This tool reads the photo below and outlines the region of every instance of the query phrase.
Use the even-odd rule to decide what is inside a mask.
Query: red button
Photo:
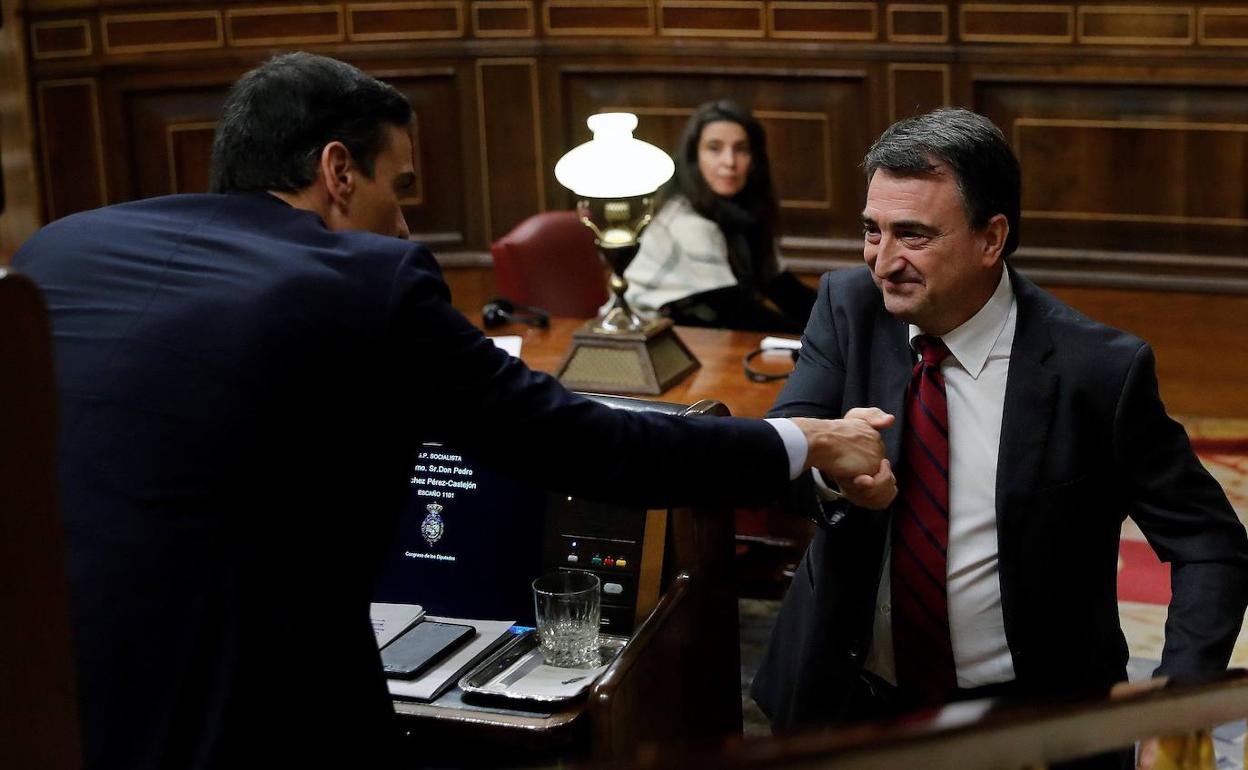
[[[614,566],[615,562],[614,559],[610,558],[606,558],[603,562],[605,566]]]

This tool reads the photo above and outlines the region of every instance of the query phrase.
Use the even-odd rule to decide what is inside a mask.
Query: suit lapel
[[[906,388],[915,362],[909,344],[906,324],[888,314],[881,301],[875,327],[879,331],[873,336],[872,369],[867,403],[896,416],[896,421],[893,427],[883,433],[887,456],[894,467],[898,461],[904,417],[904,404]]]
[[[1011,587],[1015,585],[1023,530],[1022,523],[1027,501],[1034,489],[1044,460],[1059,383],[1059,374],[1046,362],[1053,350],[1052,338],[1047,327],[1047,304],[1037,288],[1011,268],[1010,275],[1017,302],[1016,325],[1005,392],[996,481],[996,504],[1002,596],[1007,632],[1013,627]]]

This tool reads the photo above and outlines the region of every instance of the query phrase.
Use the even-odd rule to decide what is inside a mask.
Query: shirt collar
[[[1014,294],[1007,270],[1003,269],[1000,281],[992,296],[976,314],[962,324],[941,337],[954,359],[974,378],[978,377],[1005,326],[1014,303]],[[913,340],[924,332],[918,327],[909,323],[909,338],[913,349]]]

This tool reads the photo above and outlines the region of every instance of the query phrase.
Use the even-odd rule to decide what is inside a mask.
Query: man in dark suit
[[[611,410],[574,395],[500,351],[450,305],[448,290],[429,251],[410,241],[398,200],[414,181],[409,105],[397,91],[340,62],[304,53],[278,57],[241,78],[228,95],[214,145],[213,194],[173,196],[119,205],[62,219],[43,229],[18,253],[13,265],[41,285],[52,313],[61,407],[61,497],[66,525],[86,767],[97,768],[388,767],[392,713],[368,616],[374,576],[405,493],[415,453],[424,441],[448,441],[500,469],[579,494],[642,504],[766,498],[780,493],[805,466],[848,475],[878,471],[884,454],[878,434],[868,421],[682,419]]]
[[[771,411],[773,415],[839,416],[870,405],[900,416],[885,437],[889,458],[870,489],[848,479],[809,478],[803,500],[820,527],[792,582],[753,693],[776,728],[879,716],[978,696],[1055,694],[1104,687],[1124,679],[1128,653],[1116,611],[1116,566],[1121,520],[1130,514],[1171,569],[1173,590],[1159,675],[1196,676],[1225,668],[1243,616],[1248,582],[1248,541],[1223,492],[1195,458],[1183,428],[1168,417],[1159,398],[1152,350],[1140,339],[1096,323],[1039,289],[1004,261],[1018,243],[1020,199],[1019,165],[1000,131],[983,117],[962,110],[944,110],[899,122],[884,133],[865,158],[869,184],[863,216],[865,268],[825,275],[796,369]]]

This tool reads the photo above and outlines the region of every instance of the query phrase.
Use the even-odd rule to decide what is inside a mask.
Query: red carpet
[[[1248,422],[1228,420],[1185,420],[1192,438],[1192,445],[1205,466],[1222,485],[1241,519],[1248,521],[1248,434]],[[1170,600],[1169,567],[1159,561],[1137,528],[1129,520],[1124,526],[1120,548],[1118,601],[1165,607]]]

